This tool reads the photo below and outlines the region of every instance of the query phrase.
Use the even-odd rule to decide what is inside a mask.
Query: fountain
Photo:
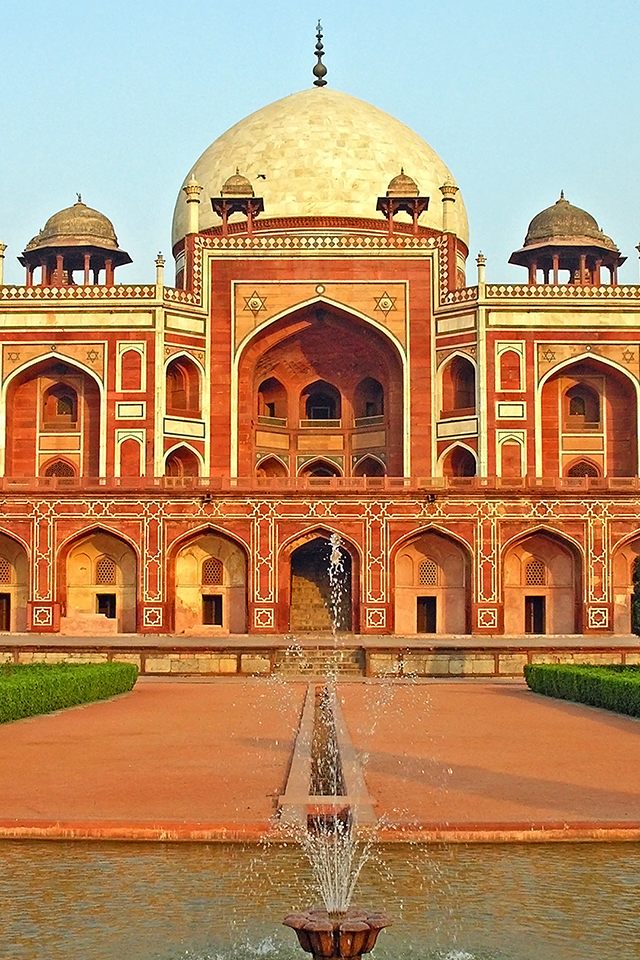
[[[381,912],[366,912],[350,905],[359,874],[368,857],[375,834],[372,828],[377,822],[357,757],[350,740],[337,695],[337,675],[334,668],[323,684],[309,686],[296,740],[288,784],[280,803],[281,823],[290,828],[308,857],[324,907],[287,915],[283,923],[296,931],[300,947],[315,958],[358,958],[373,949],[380,931],[392,923],[391,918]],[[330,537],[329,575],[332,630],[335,643],[343,608],[344,561],[339,536],[335,533]]]

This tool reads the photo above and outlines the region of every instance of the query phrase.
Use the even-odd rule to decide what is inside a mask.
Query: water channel
[[[0,846],[0,955],[5,960],[252,960],[301,960],[303,956],[291,931],[280,925],[285,913],[314,901],[309,863],[297,846],[244,847],[240,845],[88,843],[5,841]],[[639,956],[640,930],[640,844],[586,844],[427,846],[395,845],[381,848],[364,867],[354,900],[360,905],[387,910],[395,924],[381,934],[373,955],[378,960],[611,960],[630,960]]]

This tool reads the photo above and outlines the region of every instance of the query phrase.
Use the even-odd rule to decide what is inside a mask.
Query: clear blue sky
[[[610,0],[606,5],[562,0],[513,0],[438,2],[434,0],[268,0],[170,0],[82,0],[24,0],[0,5],[0,239],[8,244],[5,281],[22,283],[23,271],[15,258],[52,213],[74,202],[76,193],[113,220],[121,245],[135,261],[118,272],[122,282],[152,281],[157,251],[169,258],[171,216],[181,181],[202,151],[228,127],[258,107],[310,85],[316,19],[323,18],[329,83],[398,117],[422,135],[449,165],[465,197],[471,226],[471,258],[481,249],[488,258],[487,277],[492,281],[525,279],[524,270],[506,265],[510,252],[521,245],[529,220],[565,190],[568,200],[592,213],[629,259],[620,272],[622,282],[638,282],[637,242],[640,238],[639,9],[637,1]]]

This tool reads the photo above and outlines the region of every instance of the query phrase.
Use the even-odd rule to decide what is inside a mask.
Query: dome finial
[[[318,87],[324,86],[327,82],[324,78],[327,73],[327,69],[322,60],[324,53],[324,48],[322,42],[323,33],[320,20],[318,19],[316,36],[317,40],[315,48],[315,54],[317,58],[317,62],[313,69],[313,74],[316,78],[313,84]]]
[[[565,199],[565,196],[564,191],[562,188],[560,194],[560,199]]]

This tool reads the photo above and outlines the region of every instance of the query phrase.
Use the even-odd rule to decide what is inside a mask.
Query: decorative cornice
[[[104,286],[83,285],[56,287],[45,287],[38,285],[30,286],[13,286],[5,285],[0,287],[0,300],[18,300],[22,301],[37,300],[91,300],[138,299],[154,299],[156,295],[156,285],[124,285]]]
[[[605,285],[598,287],[584,287],[575,285],[560,285],[544,284],[538,285],[492,284],[486,286],[486,299],[524,299],[528,300],[537,299],[612,300],[640,300],[640,285],[623,286],[619,285]]]

